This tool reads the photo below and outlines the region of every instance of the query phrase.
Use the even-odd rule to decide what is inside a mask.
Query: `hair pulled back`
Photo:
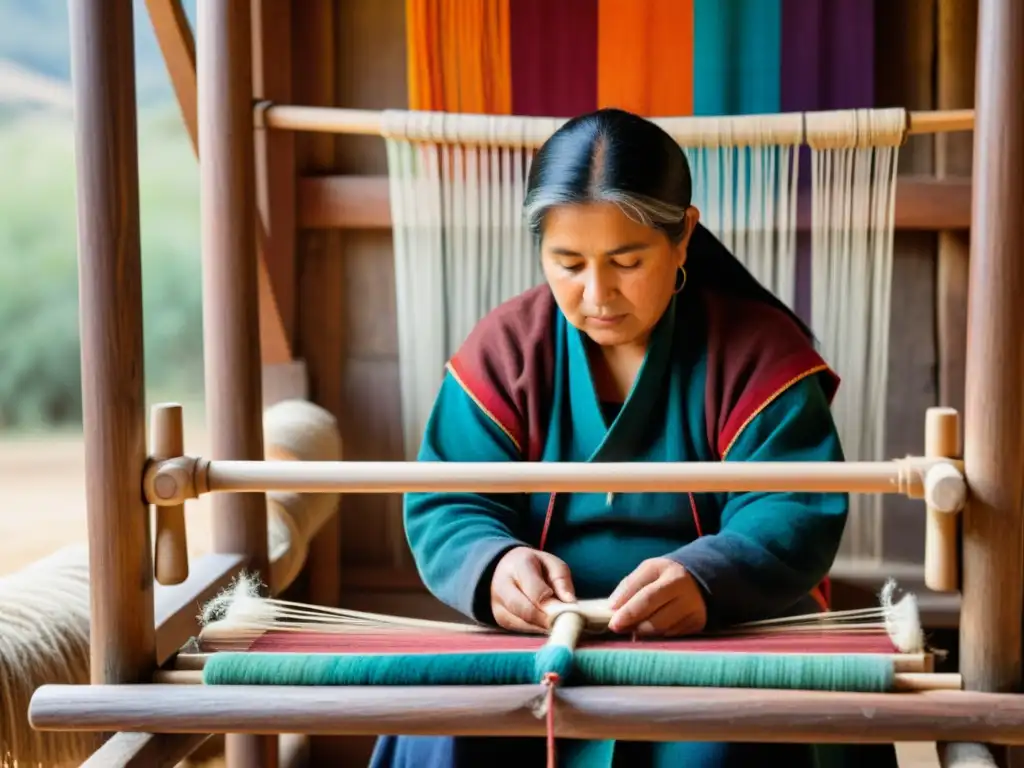
[[[616,204],[628,217],[663,232],[674,245],[686,237],[686,213],[692,198],[692,179],[687,158],[681,147],[666,131],[652,121],[620,109],[606,108],[570,119],[543,144],[532,163],[523,209],[528,227],[540,239],[547,211],[556,206],[603,202]],[[767,290],[711,232],[698,223],[690,238],[686,265],[688,284],[703,285],[715,291],[771,305],[793,319],[810,339],[813,335],[803,322],[771,292]]]

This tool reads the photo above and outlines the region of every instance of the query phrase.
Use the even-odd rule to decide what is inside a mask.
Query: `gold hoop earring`
[[[678,269],[681,274],[682,278],[681,282],[677,281],[678,285],[673,292],[674,295],[679,295],[685,287],[687,280],[687,274],[684,266],[680,266]]]

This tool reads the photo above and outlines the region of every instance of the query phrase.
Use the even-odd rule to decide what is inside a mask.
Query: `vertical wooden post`
[[[1024,175],[1024,100],[1024,4],[1002,0],[979,0],[974,161],[964,436],[965,473],[972,492],[963,519],[963,562],[960,663],[966,689],[1006,692],[1017,691],[1020,683],[1024,565],[1022,561],[1022,496],[1024,489],[1024,398],[1020,384],[1024,378],[1024,348],[1019,337],[1024,320],[1024,261],[1020,257],[1020,244],[1024,239]]]
[[[306,363],[313,399],[338,417],[344,435],[344,380],[342,366],[345,353],[344,323],[346,314],[343,289],[345,263],[341,233],[323,230],[299,232],[296,245],[300,262],[298,285],[301,307],[297,314],[297,350]],[[338,104],[337,85],[339,66],[336,60],[342,9],[339,4],[330,2],[308,2],[291,5],[293,94],[294,103],[333,107]],[[320,530],[311,542],[306,568],[309,575],[305,599],[313,604],[335,606],[341,603],[342,542],[343,512],[339,511]],[[336,169],[337,136],[309,133],[296,135],[294,148],[297,169],[306,174],[326,173]]]
[[[275,131],[262,128],[255,131],[256,203],[265,233],[263,238],[262,257],[266,273],[266,291],[260,304],[261,325],[260,332],[262,361],[267,366],[291,363],[295,333],[296,274],[295,261],[296,225],[296,199],[295,134],[291,131]],[[253,92],[256,99],[280,103],[292,103],[291,30],[292,0],[254,0],[252,4],[253,24]]]
[[[205,388],[211,459],[262,460],[263,451],[255,206],[254,193],[255,182],[252,95],[252,34],[251,3],[231,0],[204,0],[197,5],[197,76],[202,238]],[[223,494],[212,499],[214,551],[243,553],[249,556],[249,569],[269,583],[265,494]],[[276,738],[231,734],[225,741],[229,766],[267,766],[276,764]]]
[[[154,595],[148,509],[141,494],[141,481],[146,455],[143,328],[133,17],[132,0],[74,0],[68,3],[72,78],[74,90],[81,357],[86,478],[85,483],[90,559],[91,631],[91,679],[93,683],[140,683],[148,680],[155,665]]]
[[[962,230],[939,231],[937,245],[936,304],[938,349],[938,403],[962,411],[964,406],[966,337],[966,314],[968,275],[969,232]],[[937,17],[938,43],[936,77],[936,109],[970,109],[974,103],[974,77],[977,28],[977,0],[939,0]],[[935,173],[938,178],[971,176],[973,133],[961,132],[935,135]]]

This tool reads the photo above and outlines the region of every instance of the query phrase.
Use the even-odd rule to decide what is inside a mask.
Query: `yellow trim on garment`
[[[517,451],[521,454],[522,449],[519,443],[516,439],[499,419],[494,416],[474,394],[466,384],[461,379],[450,362],[446,363],[446,369],[467,395],[494,424],[510,439]]]
[[[743,431],[761,412],[784,392],[795,384],[809,376],[819,373],[828,369],[827,364],[821,364],[810,369],[791,379],[784,384],[763,401],[759,407],[752,413],[736,431],[722,455],[722,461],[725,461],[731,449]]]

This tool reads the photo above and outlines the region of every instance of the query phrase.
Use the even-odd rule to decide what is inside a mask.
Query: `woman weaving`
[[[654,123],[622,111],[604,110],[569,121],[544,144],[533,163],[525,203],[527,222],[538,239],[546,283],[507,302],[481,320],[449,364],[420,448],[421,461],[839,461],[844,458],[829,407],[839,381],[816,352],[807,327],[766,289],[698,222],[687,159],[678,144]],[[424,582],[437,598],[474,620],[518,632],[545,632],[548,624],[539,604],[552,597],[565,601],[612,596],[612,632],[676,637],[734,623],[819,610],[826,604],[821,585],[838,549],[848,509],[844,494],[521,494],[419,493],[406,496],[405,517],[408,539]],[[740,766],[778,760],[789,766],[818,765],[822,749],[803,745],[589,742],[559,741],[561,764],[596,766]],[[413,737],[381,737],[371,765],[381,768],[458,768],[504,762],[543,766],[544,739]],[[846,757],[895,763],[893,748],[841,747]]]

